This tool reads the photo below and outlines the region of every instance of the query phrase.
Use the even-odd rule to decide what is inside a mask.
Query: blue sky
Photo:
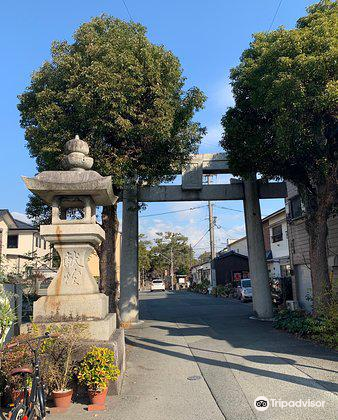
[[[200,153],[221,151],[218,144],[221,135],[220,120],[227,106],[232,104],[231,90],[228,84],[229,69],[238,63],[240,55],[250,42],[252,33],[269,30],[280,0],[244,0],[240,1],[226,0],[125,0],[134,21],[140,22],[148,28],[148,36],[152,42],[164,45],[179,57],[186,77],[187,88],[195,85],[202,89],[208,97],[205,108],[195,117],[209,130],[200,147]],[[25,147],[24,134],[19,125],[19,115],[16,108],[17,97],[29,83],[31,73],[50,57],[50,45],[53,40],[70,40],[74,31],[78,26],[92,17],[104,12],[125,20],[130,19],[122,0],[86,0],[30,1],[21,0],[14,2],[3,2],[1,6],[2,23],[0,30],[1,34],[2,64],[0,68],[2,91],[0,107],[1,131],[0,177],[1,185],[0,208],[8,208],[13,212],[24,213],[28,194],[21,179],[21,175],[34,175],[35,163]],[[207,207],[202,207],[194,210],[151,217],[143,216],[185,209],[198,206],[206,206],[206,203],[153,203],[140,216],[140,230],[152,239],[158,231],[170,230],[184,232],[194,245],[207,230]],[[227,238],[238,238],[244,234],[244,223],[241,202],[216,202],[215,212],[218,228],[216,232],[217,251],[223,247]],[[297,18],[305,14],[305,8],[314,1],[302,0],[283,0],[272,26],[272,30],[280,25],[290,28],[294,26]],[[266,215],[283,206],[283,200],[263,200],[262,213]],[[208,234],[196,247],[197,255],[208,248]],[[238,211],[222,209],[218,206],[227,207]]]

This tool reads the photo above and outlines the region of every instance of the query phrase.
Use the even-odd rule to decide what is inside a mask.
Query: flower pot
[[[70,406],[73,393],[73,392],[72,388],[71,390],[57,391],[52,391],[52,394],[55,406],[59,408],[67,408]]]
[[[108,388],[106,388],[102,390],[88,390],[88,393],[91,404],[96,405],[104,405],[106,398],[108,390]]]

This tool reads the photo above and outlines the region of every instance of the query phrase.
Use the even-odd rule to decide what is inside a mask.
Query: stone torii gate
[[[265,182],[256,179],[256,175],[252,174],[249,180],[231,179],[229,184],[223,184],[203,185],[203,175],[210,174],[230,174],[226,153],[218,153],[216,154],[201,154],[193,155],[190,161],[182,170],[182,185],[137,186],[135,181],[126,181],[123,196],[121,274],[120,314],[123,327],[127,327],[139,321],[138,270],[138,202],[208,201],[237,200],[243,200],[248,248],[250,273],[252,281],[253,295],[253,307],[254,315],[261,319],[268,319],[272,317],[272,307],[265,251],[259,199],[286,198],[286,187],[284,182]]]

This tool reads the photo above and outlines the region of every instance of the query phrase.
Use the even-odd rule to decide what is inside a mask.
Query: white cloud
[[[215,95],[215,101],[218,105],[221,108],[225,110],[226,108],[234,105],[234,99],[231,86],[229,83],[225,83],[220,86]]]
[[[226,239],[235,239],[245,236],[245,224],[241,224],[241,225],[234,226],[228,229],[221,229],[221,235]]]
[[[146,235],[149,240],[153,240],[157,237],[156,233],[161,232],[165,232],[169,231],[172,232],[181,233],[188,237],[190,244],[194,245],[204,234],[208,227],[208,222],[201,220],[196,217],[196,218],[183,219],[177,223],[176,222],[177,219],[171,218],[168,220],[161,219],[151,220],[146,220],[148,221],[141,220],[140,225],[140,232]],[[208,236],[207,234],[204,241],[208,241]],[[201,241],[202,247],[204,243]]]
[[[201,143],[201,147],[217,149],[217,151],[224,151],[219,145],[219,143],[222,137],[223,129],[220,123],[214,125],[209,128],[207,126],[207,133],[203,138]],[[214,152],[214,150],[210,150],[210,152]]]
[[[227,107],[234,105],[234,99],[231,86],[228,78],[224,78],[211,85],[209,89],[207,89],[208,102],[207,106],[209,105],[214,108],[224,113]]]

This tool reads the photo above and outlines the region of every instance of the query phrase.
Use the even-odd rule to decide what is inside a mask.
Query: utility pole
[[[209,220],[209,227],[210,243],[210,247],[211,267],[211,276],[210,278],[211,282],[211,286],[215,286],[214,277],[212,266],[212,262],[216,256],[215,243],[214,231],[214,227],[216,223],[216,217],[213,216],[213,204],[209,201],[208,200]],[[211,175],[207,175],[208,183],[209,186],[211,182]]]
[[[192,268],[193,262],[193,249],[191,243],[190,245],[190,269]]]
[[[173,252],[173,248],[171,244],[170,251],[170,268],[171,286],[171,290],[174,290],[174,265]]]
[[[213,205],[209,200],[208,204],[209,214],[209,223],[210,243],[210,251],[212,261],[216,256],[215,247],[214,231],[215,221],[216,218],[213,215]]]

